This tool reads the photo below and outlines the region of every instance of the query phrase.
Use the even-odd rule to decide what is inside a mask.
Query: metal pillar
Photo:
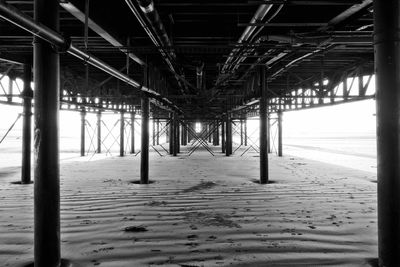
[[[243,145],[244,144],[243,135],[243,119],[240,119],[240,141],[241,143],[239,144]]]
[[[102,143],[101,137],[102,139],[101,132],[101,124],[102,120],[101,119],[102,115],[101,111],[98,111],[97,116],[97,151],[95,152],[100,153],[101,153],[101,141]]]
[[[260,151],[260,184],[264,184],[268,183],[268,168],[267,137],[268,130],[267,123],[267,100],[266,75],[266,71],[265,66],[261,66],[260,69],[261,96],[259,108],[260,110],[260,129],[259,133]]]
[[[166,139],[166,143],[169,143],[170,138],[169,134],[170,136],[170,129],[169,131],[170,127],[169,125],[167,128],[166,126],[165,133]]]
[[[216,124],[217,125],[216,132],[216,146],[219,146],[220,144],[220,140],[219,142],[220,138],[220,129],[219,122],[217,119]]]
[[[131,146],[130,153],[133,154],[135,153],[135,112],[132,112],[131,115]]]
[[[125,153],[124,152],[124,141],[125,137],[124,133],[125,127],[124,115],[124,111],[122,110],[121,109],[120,116],[120,156],[123,157]]]
[[[174,153],[174,145],[175,137],[174,130],[175,128],[174,115],[171,111],[170,115],[169,136],[169,152],[172,156]]]
[[[221,126],[221,147],[222,153],[226,153],[226,140],[225,136],[226,138],[225,131],[225,122],[223,118]]]
[[[207,124],[208,136],[208,142],[211,143],[212,141],[212,135],[211,134],[212,124],[210,123]]]
[[[185,125],[182,125],[182,137],[183,135],[182,141],[183,139],[182,145],[185,146],[187,145],[187,129]]]
[[[216,141],[217,137],[216,136],[216,131],[217,133],[215,126],[216,128],[217,123],[216,125],[215,121],[213,122],[214,126],[214,130],[212,134],[212,142],[213,146],[216,146]]]
[[[31,129],[32,105],[33,91],[31,87],[32,74],[31,65],[25,63],[24,68],[24,88],[22,92],[23,104],[23,118],[22,141],[22,158],[21,181],[22,184],[27,184],[31,183]]]
[[[34,75],[35,91],[34,95],[35,111],[34,118],[35,122],[34,131],[34,146],[35,154],[34,165],[35,170],[34,175],[34,266],[58,267],[61,264],[60,249],[60,195],[59,172],[59,130],[60,84],[60,70],[59,53],[55,51],[51,45],[39,38],[34,37]],[[40,23],[56,31],[59,31],[59,5],[58,1],[48,0],[34,0],[34,14],[36,22]]]
[[[176,151],[177,153],[181,153],[181,143],[180,138],[179,138],[181,134],[179,124],[180,126],[180,122],[178,117],[176,123]]]
[[[141,129],[141,153],[140,178],[141,176],[140,183],[143,184],[148,184],[149,182],[149,114],[150,106],[148,97],[144,96],[141,99],[141,113],[142,118]]]
[[[278,156],[281,157],[282,157],[282,126],[282,114],[283,116],[282,110],[278,110]]]
[[[156,144],[156,133],[155,120],[153,116],[152,123],[152,145],[155,146]]]
[[[80,156],[85,156],[85,133],[86,115],[86,111],[83,107],[80,113],[81,119],[81,126],[80,147]]]
[[[375,59],[377,122],[377,154],[378,202],[378,238],[379,266],[400,266],[400,166],[399,162],[400,156],[400,126],[399,121],[400,99],[400,76],[399,72],[400,66],[400,2],[393,0],[379,1],[375,0],[373,8],[374,10],[374,37]]]
[[[248,139],[247,130],[247,119],[248,118],[244,119],[244,146],[247,146],[247,137]]]
[[[268,153],[272,153],[271,146],[271,119],[268,115],[267,122],[267,151]]]
[[[176,127],[175,131],[176,139],[175,143],[176,147],[176,152],[177,154],[180,153],[180,124],[179,119],[180,118],[176,117]]]
[[[12,102],[13,96],[12,98],[13,92],[13,85],[14,79],[9,75],[8,93],[7,100],[8,102]]]
[[[157,132],[156,137],[156,145],[159,145],[160,133],[160,122],[158,118],[156,121],[156,134]]]
[[[183,125],[181,125],[180,128],[181,128],[180,131],[181,131],[180,140],[181,145],[184,145],[184,132]]]
[[[226,119],[226,146],[225,150],[226,156],[230,156],[232,153],[232,124],[230,120],[230,116],[231,115],[227,114]]]
[[[175,112],[173,115],[173,119],[172,123],[173,127],[173,136],[172,134],[173,142],[173,147],[172,152],[173,150],[173,156],[177,156],[177,140],[178,142],[177,133],[177,116]]]

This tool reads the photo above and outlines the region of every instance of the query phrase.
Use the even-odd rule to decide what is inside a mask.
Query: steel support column
[[[243,128],[243,119],[240,119],[240,144],[242,145],[244,144],[243,131],[244,133]]]
[[[158,118],[156,121],[156,134],[157,132],[156,137],[156,145],[159,145],[160,133],[160,122]]]
[[[375,0],[373,8],[374,12],[374,37],[375,59],[377,122],[377,167],[378,189],[378,236],[379,266],[400,266],[400,166],[399,162],[400,158],[400,75],[399,71],[400,67],[400,2],[395,0],[379,1]]]
[[[225,152],[226,156],[230,156],[232,153],[232,123],[230,119],[230,114],[228,113],[226,117],[226,124],[225,122],[226,128],[226,145]]]
[[[268,153],[272,153],[271,148],[271,119],[269,115],[267,118],[267,151]]]
[[[220,125],[219,125],[220,123],[217,119],[216,123],[217,121],[217,131],[216,135],[217,135],[216,145],[219,146],[220,144]]]
[[[170,135],[169,137],[170,133],[170,126],[166,126],[165,133],[166,139],[166,143],[169,143],[170,141]]]
[[[278,156],[281,157],[282,157],[283,154],[282,149],[283,151],[282,142],[282,117],[283,113],[282,110],[278,110],[278,114],[277,112],[278,118]]]
[[[244,146],[247,146],[247,140],[248,136],[247,131],[247,119],[248,118],[244,119]]]
[[[266,75],[266,67],[261,65],[260,70],[260,83],[261,87],[260,89],[261,93],[261,97],[259,106],[260,118],[259,145],[260,143],[260,184],[264,184],[268,183],[269,178],[268,171],[268,154],[267,147],[268,141],[267,136],[268,132],[267,117],[267,98]]]
[[[225,124],[226,124],[224,120],[225,119],[222,119],[221,128],[221,147],[222,153],[226,153],[226,141],[225,128]]]
[[[155,119],[153,116],[152,121],[152,145],[155,146],[156,144],[156,128],[155,123],[156,125],[155,120]]]
[[[170,114],[169,137],[169,153],[172,155],[174,155],[174,151],[175,145],[174,146],[175,140],[175,136],[174,131],[175,127],[174,120],[174,113],[171,112]]]
[[[180,117],[176,116],[176,127],[175,131],[176,139],[175,143],[176,147],[176,152],[177,154],[180,153],[180,123],[179,118]]]
[[[135,112],[132,112],[131,115],[131,146],[130,153],[133,154],[135,153],[135,122],[136,124],[135,117]]]
[[[125,153],[124,152],[124,141],[125,137],[124,133],[125,127],[124,115],[124,111],[122,110],[121,109],[120,116],[120,156],[123,157]]]
[[[34,98],[35,108],[34,119],[35,123],[34,130],[34,151],[35,149],[34,167],[34,266],[59,267],[61,263],[60,248],[60,195],[59,172],[59,137],[60,77],[60,68],[59,53],[54,50],[52,45],[35,36],[33,45],[34,65],[34,77],[35,89]],[[59,30],[59,2],[51,0],[34,0],[34,15],[37,22],[57,31]]]
[[[141,176],[140,183],[143,184],[148,184],[149,182],[149,117],[150,105],[148,97],[144,96],[141,99],[141,114],[142,118],[141,127],[141,153],[140,178]]]
[[[98,111],[97,116],[97,148],[96,152],[98,153],[101,153],[101,146],[102,142],[101,137],[102,139],[101,130],[102,115],[101,111]]]
[[[80,129],[81,133],[80,138],[80,156],[85,156],[85,133],[86,115],[86,111],[83,107],[80,113],[81,119],[81,125]]]
[[[177,156],[177,148],[178,144],[177,144],[179,137],[177,139],[178,134],[177,133],[177,115],[175,112],[173,115],[173,119],[172,123],[173,133],[172,137],[173,141],[173,147],[172,152],[173,150],[173,156]]]
[[[22,157],[21,180],[21,184],[27,184],[31,183],[31,129],[32,105],[33,91],[31,87],[32,75],[31,65],[25,63],[24,68],[24,88],[22,92],[23,104],[23,118],[22,141]]]
[[[13,98],[13,88],[14,78],[9,75],[8,91],[7,101],[10,102],[12,102]]]
[[[208,141],[210,144],[212,141],[212,135],[210,134],[212,127],[211,128],[212,124],[211,123],[207,123],[207,127]]]
[[[180,141],[181,145],[184,145],[184,129],[183,125],[180,126],[181,130]]]
[[[178,142],[177,143],[177,153],[180,153],[180,148],[181,144],[180,140],[180,136],[182,133],[181,134],[180,124],[180,120],[178,117],[177,126],[178,130],[177,135]]]

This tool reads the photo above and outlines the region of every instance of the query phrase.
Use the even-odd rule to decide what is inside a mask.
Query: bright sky
[[[326,107],[297,111],[285,112],[283,116],[283,129],[285,137],[313,136],[323,136],[366,135],[373,136],[375,133],[375,100],[365,100],[362,101]],[[80,126],[80,117],[79,112],[65,111],[60,111],[60,135],[68,136],[73,135],[79,136]],[[6,131],[16,119],[18,115],[22,110],[22,107],[0,105],[0,138],[4,135]],[[111,127],[119,119],[119,115],[108,114],[103,116],[103,120],[108,120],[107,124]],[[96,114],[88,114],[87,118],[89,122],[95,125],[96,118]],[[22,129],[21,118],[15,126],[14,130]],[[259,122],[253,121],[249,124],[249,129],[257,126]]]
[[[285,112],[283,116],[283,125],[284,137],[325,136],[343,136],[347,135],[358,136],[363,135],[374,136],[376,124],[375,119],[375,100],[365,100],[357,102],[319,108],[315,108],[298,111]],[[80,128],[80,117],[79,112],[65,111],[60,111],[60,136],[79,136]],[[22,112],[22,107],[18,106],[10,106],[0,104],[0,138],[4,135],[6,131],[16,119],[18,114]],[[119,118],[118,114],[103,115],[103,119],[111,128]],[[250,133],[258,127],[258,121],[249,121],[248,125]],[[94,128],[96,121],[96,114],[88,114],[87,119]],[[22,128],[21,118],[15,126],[15,133]],[[373,85],[375,80],[371,80],[370,87],[367,92],[367,94],[374,90]],[[8,83],[8,77],[5,77],[2,81],[4,88]],[[17,80],[17,87],[22,90],[22,81]],[[354,88],[358,88],[358,84],[355,84]]]
[[[366,100],[362,101],[331,106],[298,111],[293,111],[284,113],[283,118],[284,122],[283,123],[285,136],[295,137],[300,136],[323,136],[368,135],[372,136],[375,135],[376,128],[375,105],[375,100]]]

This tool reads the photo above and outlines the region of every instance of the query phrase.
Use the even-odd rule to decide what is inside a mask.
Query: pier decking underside
[[[219,153],[213,158],[205,151],[198,151],[191,156],[160,157],[154,152],[150,153],[150,177],[154,183],[147,185],[134,184],[139,178],[139,156],[116,157],[95,161],[81,161],[64,162],[61,167],[61,234],[62,256],[82,266],[246,266],[367,266],[369,259],[377,255],[376,202],[376,177],[372,174],[298,158],[269,155],[271,184],[263,185],[255,183],[259,176],[258,155],[250,153],[243,157],[236,156],[226,157]],[[0,261],[6,266],[17,266],[32,261],[33,249],[33,186],[11,184],[20,177],[17,169],[3,170],[1,172],[0,243]]]

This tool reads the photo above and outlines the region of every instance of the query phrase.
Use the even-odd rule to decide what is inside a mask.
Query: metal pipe
[[[262,21],[272,7],[274,5],[268,4],[263,4],[258,7],[258,8],[251,20],[250,23],[254,23]],[[258,26],[247,26],[240,37],[238,41],[239,44],[245,42],[247,42]],[[228,64],[230,64],[232,60],[233,60],[235,55],[239,50],[238,48],[234,48],[231,52],[222,68],[222,72],[224,72],[227,68]]]
[[[171,48],[172,44],[167,34],[160,18],[152,0],[137,0],[138,3],[148,23],[144,21],[138,10],[131,0],[124,0],[140,24],[148,35],[151,40],[159,50],[162,56],[162,57],[177,80],[180,87],[182,93],[185,94],[184,90],[185,86],[181,84],[181,80],[185,85],[188,85],[193,88],[193,86],[180,74],[179,74],[174,65],[174,62],[176,58],[175,52]]]
[[[267,104],[267,98],[266,75],[266,67],[261,65],[260,70],[260,86],[261,96],[259,108],[260,112],[260,129],[259,133],[260,151],[260,184],[264,184],[268,183],[269,178],[268,171],[268,152],[267,148],[268,142],[267,135],[268,131],[267,118],[267,113],[268,109]]]
[[[137,63],[141,65],[147,65],[145,64],[146,63],[133,53],[128,51],[128,50],[122,48],[123,44],[111,35],[99,25],[89,18],[87,18],[88,27],[95,32],[105,40],[107,41],[114,46],[118,48],[122,52],[126,54],[133,60]],[[60,2],[60,5],[67,11],[80,21],[85,23],[85,14],[69,1],[62,1],[64,2]]]
[[[61,263],[60,240],[60,194],[59,171],[59,129],[60,85],[60,56],[49,43],[35,37],[33,47],[34,77],[35,89],[34,98],[35,108],[34,119],[35,123],[34,130],[34,149],[35,153],[34,166],[34,266],[41,266],[58,267]],[[58,1],[48,0],[34,0],[34,12],[36,21],[56,30],[59,30],[59,22]],[[3,0],[0,5],[4,4]]]
[[[137,0],[138,3],[141,9],[149,23],[153,31],[159,39],[161,41],[161,45],[168,48],[172,46],[172,44],[170,40],[159,15],[156,9],[155,10],[154,4],[152,0]],[[175,53],[173,50],[169,50],[169,51],[168,55],[173,59],[177,58],[176,57]]]
[[[21,184],[27,184],[31,183],[31,133],[32,125],[31,121],[32,115],[32,105],[33,91],[31,87],[32,75],[31,64],[24,64],[24,88],[22,92],[23,104],[23,118],[22,141],[22,157],[21,180]]]
[[[399,122],[400,112],[400,76],[399,72],[400,66],[400,2],[396,0],[388,0],[384,1],[374,1],[374,43],[375,57],[377,124],[377,168],[378,190],[378,240],[379,266],[400,266],[400,193],[400,166],[399,162],[400,156],[400,126]]]
[[[56,31],[51,28],[36,21],[11,5],[7,4],[4,0],[0,0],[0,17],[23,29],[63,50],[83,61],[134,87],[147,95],[147,96],[159,101],[159,106],[162,107],[165,105],[182,114],[182,111],[169,100],[158,93],[145,86],[143,86],[123,73],[107,64],[101,60],[86,52],[81,50],[73,45],[69,41]]]

